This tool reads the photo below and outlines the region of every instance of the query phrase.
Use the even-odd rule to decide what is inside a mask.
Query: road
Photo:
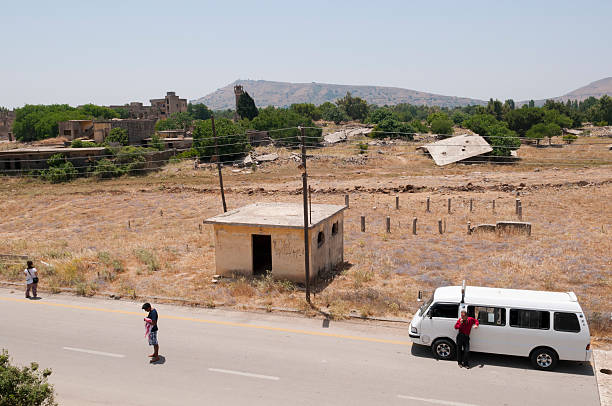
[[[140,303],[56,295],[33,301],[23,299],[20,293],[0,288],[0,347],[8,349],[14,361],[23,364],[33,361],[53,369],[52,379],[61,405],[170,405],[179,404],[234,405],[439,405],[462,406],[485,405],[599,405],[598,394],[592,366],[588,363],[562,363],[556,372],[533,371],[526,359],[474,353],[475,367],[468,370],[458,368],[455,362],[435,361],[427,349],[409,344],[405,326],[390,326],[377,323],[324,321],[319,319],[154,304],[160,313],[159,335],[161,363],[149,364],[147,355],[150,351],[144,337],[143,311]]]

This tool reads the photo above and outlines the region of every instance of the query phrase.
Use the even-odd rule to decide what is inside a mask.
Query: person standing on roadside
[[[27,267],[24,271],[26,278],[26,289],[25,298],[37,298],[37,285],[39,280],[37,270],[33,265],[33,261],[27,261]],[[30,296],[30,291],[32,291],[33,296]]]
[[[472,317],[468,317],[465,309],[461,309],[461,316],[455,325],[455,329],[459,331],[456,339],[457,347],[457,359],[459,366],[469,368],[469,348],[470,334],[472,327],[478,328],[479,324],[478,320]]]
[[[151,303],[143,303],[142,309],[149,313],[145,319],[145,323],[147,324],[148,342],[150,346],[153,346],[154,350],[153,354],[149,355],[151,363],[159,361],[159,347],[157,338],[158,326],[158,314],[156,309],[152,308]]]

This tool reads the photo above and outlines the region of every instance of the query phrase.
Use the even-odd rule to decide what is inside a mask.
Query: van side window
[[[543,329],[548,330],[550,327],[550,312],[545,311],[514,309],[510,309],[510,326],[513,327],[535,329]]]
[[[433,305],[430,311],[432,317],[451,318],[455,319],[458,318],[458,312],[459,304],[438,303]]]
[[[554,312],[554,330],[558,331],[571,332],[580,332],[580,325],[576,314],[572,313],[558,312]]]
[[[478,320],[479,324],[486,325],[506,326],[506,309],[504,308],[493,307],[475,306],[468,306],[468,316],[473,317]]]

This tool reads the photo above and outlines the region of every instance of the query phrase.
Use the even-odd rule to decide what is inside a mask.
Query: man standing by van
[[[470,339],[469,337],[472,327],[478,328],[479,324],[478,320],[472,317],[468,317],[465,309],[461,309],[461,316],[455,325],[455,329],[459,331],[456,339],[457,347],[457,359],[459,366],[469,368],[469,343]]]

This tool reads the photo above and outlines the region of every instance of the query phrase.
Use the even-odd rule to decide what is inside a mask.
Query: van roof
[[[582,312],[576,296],[573,292],[556,292],[525,290],[495,288],[471,286],[467,286],[465,292],[465,303],[469,304],[508,307],[576,312]],[[438,302],[460,302],[461,298],[461,286],[449,286],[437,288],[434,293],[434,300]]]

